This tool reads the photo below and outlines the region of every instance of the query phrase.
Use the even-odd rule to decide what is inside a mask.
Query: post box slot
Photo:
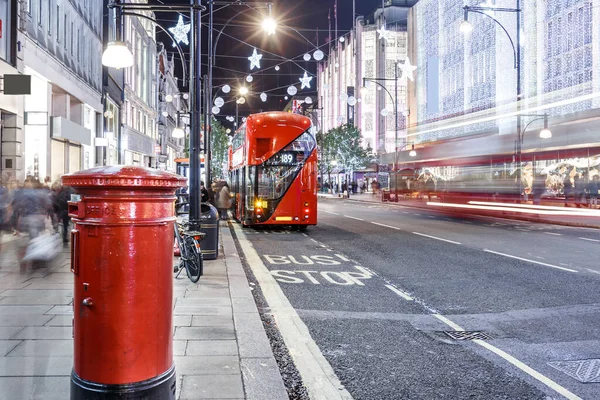
[[[79,214],[79,203],[69,202],[68,203],[68,213],[69,217],[73,217],[76,218],[80,217]]]
[[[79,262],[78,245],[79,231],[75,230],[71,230],[71,272],[78,276]]]

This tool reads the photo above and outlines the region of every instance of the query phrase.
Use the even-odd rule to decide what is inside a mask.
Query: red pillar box
[[[176,378],[172,347],[173,271],[174,210],[175,190],[185,184],[185,178],[167,172],[139,167],[116,166],[95,168],[63,176],[63,184],[74,188],[80,198],[69,203],[69,215],[73,218],[74,228],[71,233],[71,271],[75,274],[73,310],[74,364],[71,376],[71,399],[175,399]]]

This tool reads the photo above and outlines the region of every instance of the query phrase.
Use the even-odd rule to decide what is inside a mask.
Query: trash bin
[[[199,231],[207,234],[201,243],[202,253],[205,260],[213,260],[218,257],[219,239],[219,217],[217,208],[208,203],[201,203],[201,209],[200,224]]]
[[[63,184],[74,188],[78,195],[67,206],[74,225],[71,235],[71,270],[74,275],[73,322],[74,356],[70,392],[72,400],[128,399],[167,400],[175,399],[176,378],[173,357],[172,322],[173,300],[173,246],[175,189],[185,184],[185,180],[177,175],[147,168],[109,165],[62,176]]]

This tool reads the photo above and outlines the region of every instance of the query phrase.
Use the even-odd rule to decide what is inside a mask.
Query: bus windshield
[[[267,200],[275,200],[282,197],[293,182],[306,161],[316,146],[315,138],[307,131],[306,131],[283,149],[264,162],[265,163],[258,167],[258,194],[259,198]]]

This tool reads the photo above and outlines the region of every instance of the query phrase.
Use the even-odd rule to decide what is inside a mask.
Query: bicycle
[[[193,283],[197,282],[203,274],[203,259],[200,242],[204,238],[206,234],[202,232],[190,231],[186,229],[190,224],[187,222],[175,222],[174,227],[175,235],[180,251],[180,258],[179,262],[174,268],[175,277],[178,278],[182,270],[185,269],[188,277]]]

